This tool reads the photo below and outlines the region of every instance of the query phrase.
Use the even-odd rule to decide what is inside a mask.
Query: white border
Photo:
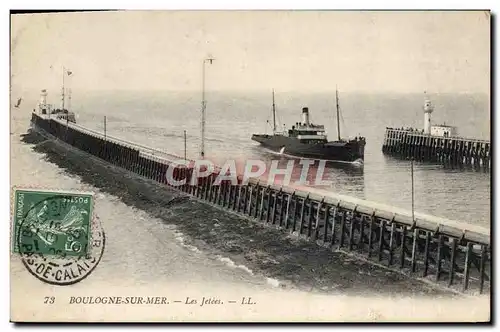
[[[230,9],[282,9],[286,10],[290,9],[319,10],[323,9],[346,10],[358,10],[362,9],[367,10],[422,10],[465,9],[469,10],[474,9],[490,9],[495,7],[495,1],[490,0],[460,1],[445,1],[431,0],[409,1],[384,1],[348,0],[324,1],[326,0],[309,0],[305,1],[295,0],[245,0],[239,1],[223,0],[201,1],[197,0],[165,1],[144,0],[138,1],[106,1],[98,0],[76,1],[57,1],[51,0],[42,2],[34,0],[27,0],[15,1],[10,0],[2,2],[11,6],[5,8],[20,9],[64,9],[125,9],[129,10],[170,9],[221,9],[225,10]]]
[[[99,0],[75,1],[16,1],[8,0],[2,2],[2,9],[1,14],[4,18],[1,28],[2,44],[4,46],[2,54],[2,68],[4,72],[2,76],[2,113],[10,118],[8,109],[9,101],[9,49],[5,46],[10,44],[9,17],[9,9],[50,9],[54,8],[77,9],[105,9],[109,8],[136,9],[287,9],[307,9],[311,10],[322,9],[377,9],[381,10],[400,9],[421,9],[491,9],[493,13],[499,14],[499,1],[487,1],[483,0],[467,1],[443,1],[431,0],[409,1],[387,1],[381,2],[353,0],[322,1],[314,0],[301,1],[291,0],[286,1],[256,0],[234,1],[213,0],[209,2],[190,0],[164,2],[143,0],[134,2],[125,0],[112,2]],[[10,119],[1,120],[2,130],[2,139],[0,145],[0,152],[2,156],[2,176],[3,190],[1,190],[0,204],[3,218],[10,218],[10,137],[6,134],[11,131],[9,127]],[[0,264],[3,268],[3,273],[2,283],[4,288],[1,306],[1,311],[4,315],[1,320],[9,329],[14,329],[13,325],[8,323],[10,317],[9,296],[10,292],[9,285],[9,255],[8,222],[4,219],[4,230],[2,239],[3,247]],[[496,17],[494,37],[498,35],[498,17]],[[498,127],[498,120],[499,116],[497,113],[494,127]],[[492,92],[498,97],[498,85]],[[495,251],[495,263],[498,268],[498,256]],[[493,205],[500,206],[498,196]],[[497,155],[496,140],[493,144],[495,151],[495,156]],[[423,326],[426,330],[438,327]],[[347,327],[334,326],[335,329],[343,329]],[[74,330],[76,327],[64,327],[68,330]],[[405,329],[416,329],[419,327],[405,327]],[[497,59],[496,44],[495,46],[495,59]],[[498,164],[493,171],[497,173]],[[492,223],[496,222],[496,218],[492,218]],[[492,110],[492,115],[497,110]],[[5,158],[8,154],[9,158]]]

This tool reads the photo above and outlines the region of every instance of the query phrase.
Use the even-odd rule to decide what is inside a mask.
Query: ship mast
[[[68,111],[72,110],[71,109],[71,88],[68,88]]]
[[[272,93],[273,105],[272,103],[273,111],[273,134],[275,134],[276,130],[276,114],[275,103],[274,90],[273,88]]]
[[[204,59],[203,58],[202,77],[202,98],[201,123],[201,142],[200,155],[203,160],[205,153],[205,133],[206,111],[205,89],[205,65],[208,61],[211,65],[215,59],[210,56]]]
[[[62,76],[62,97],[61,95],[62,101],[62,110],[64,110],[65,104],[65,71],[66,71],[63,65]]]
[[[341,140],[340,131],[339,111],[339,103],[338,90],[336,87],[336,103],[337,121],[337,128],[338,138],[339,142]]]

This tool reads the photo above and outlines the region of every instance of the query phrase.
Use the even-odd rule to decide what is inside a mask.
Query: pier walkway
[[[371,261],[455,290],[470,293],[482,293],[490,291],[491,252],[490,231],[482,227],[416,213],[414,221],[408,211],[381,204],[336,194],[313,188],[263,184],[259,179],[251,179],[247,184],[239,183],[233,186],[230,181],[222,181],[220,185],[214,185],[217,171],[211,175],[200,179],[193,185],[188,182],[173,188],[207,203],[246,217],[269,226],[279,228],[294,235],[332,249],[349,252]],[[165,173],[171,166],[175,180],[190,179],[193,174],[193,167],[179,167],[173,162],[184,159],[158,150],[93,131],[73,123],[46,117],[33,113],[31,122],[34,130],[53,137],[112,164],[165,185],[171,186],[166,180]]]

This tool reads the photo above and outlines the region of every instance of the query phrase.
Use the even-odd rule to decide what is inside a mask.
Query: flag
[[[72,75],[72,71],[68,70],[67,69],[67,74],[68,76]]]

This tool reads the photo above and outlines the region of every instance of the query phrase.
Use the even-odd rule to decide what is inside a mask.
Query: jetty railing
[[[159,159],[163,159],[167,161],[179,160],[181,158],[162,150],[150,147],[134,142],[129,141],[109,135],[109,134],[104,135],[103,133],[87,128],[72,122],[67,122],[63,120],[59,119],[51,119],[65,126],[68,126],[72,128],[88,134],[95,137],[111,142],[132,148],[138,150],[144,154],[152,157],[156,157]],[[192,160],[188,159],[188,161],[194,161]]]
[[[439,218],[417,214],[415,219],[399,209],[314,189],[295,188],[290,186],[271,185],[252,178],[245,184],[239,176],[237,185],[226,179],[214,185],[219,171],[190,182],[195,170],[190,166],[179,167],[174,161],[184,159],[168,154],[144,156],[143,151],[150,151],[149,148],[119,139],[109,137],[77,125],[46,118],[33,113],[32,124],[34,128],[112,164],[183,192],[209,204],[225,209],[269,226],[275,227],[328,248],[352,253],[378,264],[430,281],[457,291],[482,293],[490,290],[491,250],[489,230],[482,227],[450,221]],[[168,170],[176,181],[187,180],[174,186],[165,178]]]
[[[396,156],[403,158],[412,158],[416,160],[433,162],[454,165],[469,165],[489,169],[491,165],[491,146],[490,141],[469,138],[432,136],[418,131],[390,128],[386,128],[382,151],[386,154]]]
[[[73,129],[87,134],[95,138],[98,138],[104,141],[123,146],[139,151],[140,156],[154,161],[168,163],[183,160],[189,164],[196,162],[193,160],[188,158],[184,160],[184,158],[167,152],[156,148],[149,147],[139,143],[126,140],[106,134],[106,135],[100,132],[77,124],[72,122],[61,119],[46,117],[42,115],[40,117],[54,121],[65,127]],[[217,172],[221,170],[218,166],[213,166]]]

